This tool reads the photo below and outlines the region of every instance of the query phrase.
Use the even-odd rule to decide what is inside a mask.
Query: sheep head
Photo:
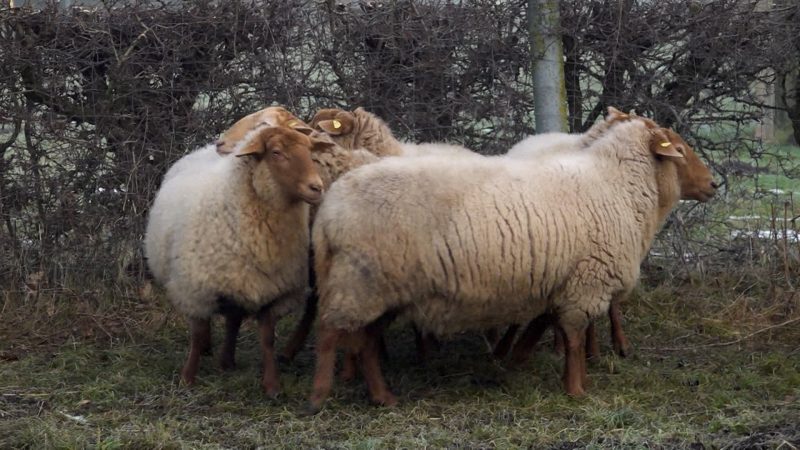
[[[709,168],[700,159],[684,139],[677,133],[671,129],[660,127],[655,121],[632,114],[633,118],[643,121],[651,133],[649,147],[651,152],[660,157],[669,159],[675,162],[680,186],[681,200],[694,200],[702,202],[706,202],[714,196],[718,187]]]
[[[334,145],[330,142],[311,137],[289,128],[279,126],[259,128],[247,137],[245,142],[237,147],[233,152],[236,157],[253,157],[261,164],[265,164],[276,183],[290,198],[305,201],[311,204],[318,204],[322,199],[324,189],[322,180],[311,157],[311,152],[324,151]]]
[[[311,120],[311,126],[333,136],[338,136],[352,133],[355,125],[355,116],[350,112],[339,109],[332,108],[328,109],[320,109]]]
[[[216,142],[217,152],[222,155],[229,154],[239,141],[240,141],[252,130],[260,126],[266,125],[271,126],[283,126],[291,128],[305,134],[311,133],[313,129],[283,107],[268,107],[246,116],[235,123]]]
[[[670,129],[660,128],[659,148],[666,148],[680,155],[682,163],[677,165],[677,172],[680,183],[681,199],[686,200],[695,200],[701,202],[706,202],[714,196],[718,187],[709,168],[703,162],[679,134]]]

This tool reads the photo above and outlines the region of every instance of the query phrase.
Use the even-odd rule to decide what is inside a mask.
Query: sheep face
[[[217,152],[222,155],[231,153],[236,144],[244,138],[246,134],[259,126],[267,125],[272,126],[283,126],[292,128],[302,133],[307,134],[311,133],[312,128],[287,110],[281,107],[269,107],[248,115],[238,121],[226,131],[216,143],[217,147]]]
[[[655,154],[669,159],[675,162],[677,175],[680,186],[680,198],[684,200],[694,200],[702,202],[706,202],[714,196],[718,185],[714,180],[710,170],[694,152],[681,136],[672,130],[660,127],[653,120],[637,117],[644,122],[651,129],[653,136],[650,145],[651,151]]]
[[[682,154],[684,163],[678,164],[677,169],[681,192],[681,199],[688,200],[695,200],[701,202],[707,202],[715,195],[718,184],[714,181],[712,173],[709,169],[696,154],[693,150],[677,133],[670,129],[662,129],[669,141],[678,153]]]
[[[248,142],[238,148],[235,154],[238,157],[253,157],[257,165],[254,170],[254,184],[257,192],[264,191],[255,184],[264,179],[272,179],[290,199],[306,201],[311,204],[317,204],[322,200],[323,188],[323,183],[311,158],[311,151],[323,151],[333,145],[329,142],[321,141],[289,128],[283,127],[265,127],[257,132]],[[269,171],[271,177],[259,177],[258,173],[265,170]]]

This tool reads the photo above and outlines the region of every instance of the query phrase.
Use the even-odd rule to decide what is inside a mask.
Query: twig
[[[800,322],[800,317],[796,317],[779,324],[774,325],[761,329],[735,340],[723,342],[704,344],[693,346],[664,348],[650,347],[642,347],[642,349],[647,350],[676,351],[689,350],[703,348],[727,346],[736,344],[769,330],[789,325],[796,322]]]

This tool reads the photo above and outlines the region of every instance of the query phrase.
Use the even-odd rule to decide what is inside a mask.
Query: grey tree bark
[[[567,107],[564,74],[564,61],[560,30],[559,0],[528,0],[528,23],[530,38],[530,48],[534,89],[534,100],[536,133],[567,131]]]

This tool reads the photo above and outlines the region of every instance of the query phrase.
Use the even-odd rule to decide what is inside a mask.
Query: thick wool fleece
[[[303,302],[308,284],[308,262],[309,240],[308,222],[309,206],[304,202],[289,200],[275,183],[266,165],[251,157],[218,157],[214,162],[204,165],[202,171],[182,170],[163,182],[151,209],[145,242],[145,249],[150,269],[157,280],[165,286],[169,297],[179,311],[193,318],[207,318],[218,309],[218,297],[225,297],[252,313],[267,304],[278,316],[290,308]]]
[[[630,290],[639,276],[639,265],[666,215],[679,198],[679,185],[673,161],[656,159],[649,150],[650,132],[640,120],[617,124],[586,151],[573,152],[569,157],[523,160],[508,158],[392,158],[360,168],[344,176],[332,187],[316,218],[313,232],[320,297],[319,309],[321,320],[334,327],[350,330],[365,326],[388,311],[399,311],[426,331],[443,334],[523,322],[548,310],[556,312],[564,325],[581,327],[607,310],[612,296]]]
[[[336,143],[346,149],[364,149],[381,158],[389,156],[424,156],[441,154],[454,156],[475,155],[471,150],[459,145],[443,143],[425,143],[421,144],[405,143],[398,141],[387,124],[380,117],[361,108],[357,108],[353,113],[354,120],[352,132],[342,135],[330,136]]]
[[[187,171],[191,171],[194,173],[202,173],[208,166],[213,164],[221,158],[217,153],[215,144],[209,144],[198,149],[184,156],[173,164],[168,170],[164,176],[162,184],[180,173]]]
[[[569,151],[587,147],[606,133],[614,122],[606,119],[597,122],[584,133],[576,133],[572,134],[555,132],[529,136],[511,147],[505,155],[512,158],[517,158],[540,157],[550,155],[556,155]]]

